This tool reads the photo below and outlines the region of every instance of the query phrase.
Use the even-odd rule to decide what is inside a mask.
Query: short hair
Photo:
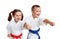
[[[36,7],[41,7],[38,5],[33,5],[31,9],[32,10]]]

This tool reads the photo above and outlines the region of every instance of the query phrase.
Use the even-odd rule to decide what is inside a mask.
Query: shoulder
[[[43,21],[47,18],[41,17],[39,17],[40,22],[41,21]]]
[[[12,25],[14,21],[10,21],[7,25],[8,26]]]
[[[31,18],[31,16],[27,16],[26,19]]]
[[[20,21],[20,23],[24,23],[24,21]]]
[[[7,27],[7,29],[11,27],[11,23],[10,21],[7,25],[6,29]]]
[[[19,20],[18,25],[24,25],[25,22],[24,21],[20,21]]]
[[[28,16],[23,20],[26,21],[28,20],[31,19],[31,16]]]

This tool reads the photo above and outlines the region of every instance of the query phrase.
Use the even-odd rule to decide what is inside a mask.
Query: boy
[[[47,19],[46,19],[39,17],[41,13],[41,9],[39,5],[33,5],[31,9],[32,11],[32,15],[26,18],[25,21],[26,22],[31,26],[31,30],[30,28],[27,39],[40,39],[40,37],[38,33],[40,30],[39,26],[43,24],[51,24],[49,25],[54,26],[54,22],[50,21]]]

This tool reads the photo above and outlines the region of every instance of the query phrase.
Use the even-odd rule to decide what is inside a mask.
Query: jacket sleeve
[[[11,34],[11,28],[9,23],[6,28],[7,28],[7,33],[10,34]]]

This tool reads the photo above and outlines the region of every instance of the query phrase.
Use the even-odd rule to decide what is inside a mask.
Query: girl
[[[9,13],[8,20],[9,22],[7,26],[8,36],[9,37],[11,38],[9,39],[22,39],[22,31],[25,26],[26,29],[30,29],[31,27],[26,23],[22,21],[23,19],[23,15],[22,11],[18,9],[15,9]],[[12,16],[14,20],[12,21],[11,22],[12,18]]]

